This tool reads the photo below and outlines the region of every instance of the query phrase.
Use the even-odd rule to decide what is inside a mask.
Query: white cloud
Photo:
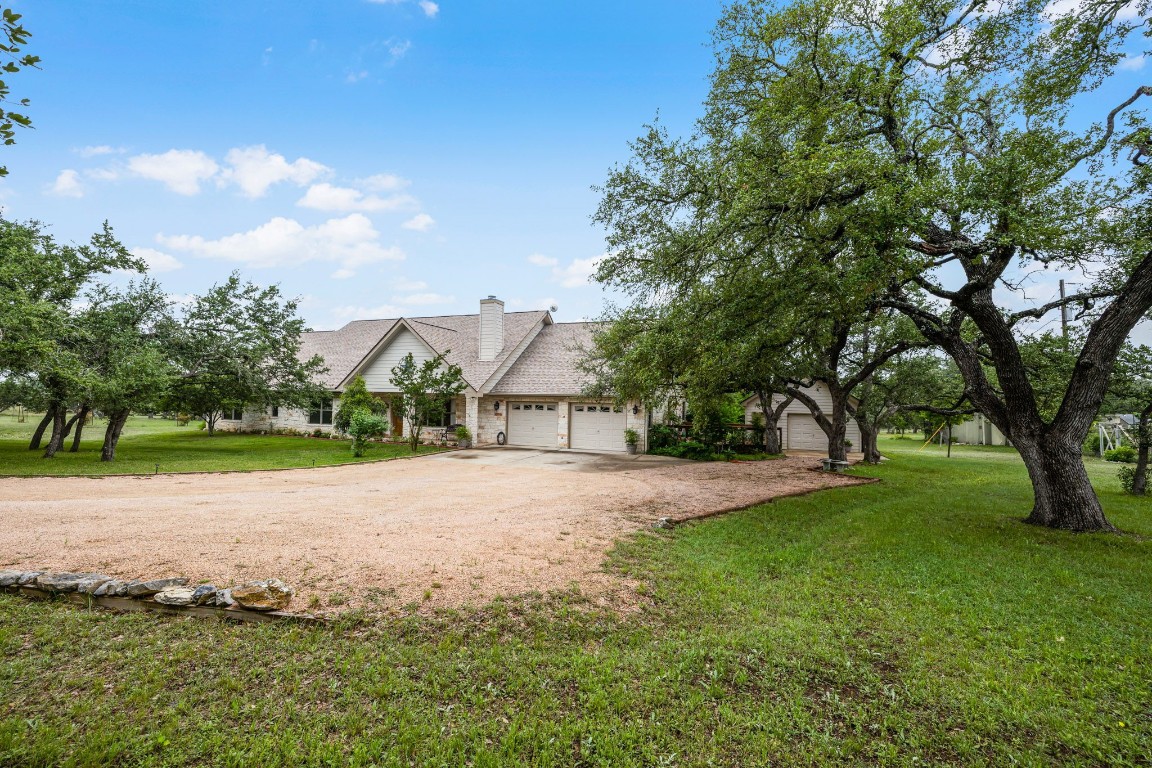
[[[420,291],[425,290],[428,286],[426,282],[422,281],[415,281],[404,278],[397,278],[392,283],[393,288],[400,291]]]
[[[394,296],[393,300],[401,304],[409,306],[420,306],[450,304],[455,302],[455,297],[436,293],[417,293],[405,296]]]
[[[432,18],[436,17],[439,12],[439,5],[431,0],[419,0],[419,5],[427,17]]]
[[[332,313],[334,317],[346,320],[397,318],[405,314],[401,308],[391,305],[380,305],[373,307],[369,307],[353,305],[346,305],[333,308]]]
[[[420,213],[402,224],[402,228],[423,232],[431,228],[435,222],[432,216],[425,213]]]
[[[1134,71],[1138,71],[1144,68],[1147,57],[1145,54],[1138,56],[1127,56],[1117,65],[1119,70]]]
[[[415,205],[415,201],[411,196],[398,194],[385,197],[374,195],[368,195],[354,188],[336,186],[325,182],[310,186],[306,193],[296,204],[301,207],[325,211],[385,211],[409,208]]]
[[[121,178],[121,171],[115,168],[96,168],[84,170],[84,175],[90,178],[103,181],[113,181]]]
[[[399,248],[383,246],[379,241],[379,233],[368,218],[357,212],[343,218],[331,219],[319,225],[307,227],[292,219],[276,217],[254,229],[212,240],[196,235],[157,235],[158,243],[174,251],[202,257],[218,258],[245,264],[251,267],[291,267],[310,262],[332,262],[340,267],[336,274],[342,278],[351,276],[350,272],[364,265],[386,261],[402,260],[405,256]]]
[[[563,287],[577,287],[589,284],[591,276],[596,270],[600,262],[605,258],[606,254],[585,259],[575,259],[568,265],[564,267],[553,267],[552,271],[553,275]]]
[[[361,70],[357,71],[352,71],[347,74],[345,78],[345,82],[350,83],[355,83],[368,77],[369,73],[367,70]]]
[[[60,172],[53,183],[48,188],[49,193],[57,196],[79,198],[84,196],[84,188],[80,181],[78,172],[72,169],[65,169]]]
[[[86,158],[97,156],[116,154],[123,154],[126,150],[122,148],[113,147],[108,145],[92,145],[78,148],[73,150],[76,154]]]
[[[137,155],[129,159],[128,164],[129,171],[140,177],[162,182],[174,192],[184,195],[196,195],[200,190],[200,183],[215,176],[219,170],[217,163],[204,152],[192,150],[179,150],[173,149],[161,154],[145,154]]]
[[[356,180],[355,183],[362,188],[369,191],[380,192],[391,192],[406,188],[410,185],[411,181],[394,174],[377,174],[365,178]]]
[[[272,185],[287,181],[303,186],[332,171],[326,166],[306,158],[298,158],[290,164],[282,154],[270,153],[263,144],[249,147],[230,149],[225,158],[230,167],[221,174],[221,181],[236,183],[246,196],[253,198],[262,197]]]
[[[552,278],[564,287],[571,288],[583,286],[589,284],[591,277],[607,254],[597,256],[584,259],[575,259],[566,266],[560,266],[558,259],[540,254],[532,254],[526,259],[531,263],[538,266],[551,268]]]
[[[142,247],[131,249],[131,253],[144,261],[147,265],[150,272],[169,272],[177,270],[183,267],[183,264],[177,259],[171,255],[152,248]]]
[[[341,280],[350,278],[355,276],[356,272],[352,269],[342,267],[333,272],[330,276],[333,279]]]

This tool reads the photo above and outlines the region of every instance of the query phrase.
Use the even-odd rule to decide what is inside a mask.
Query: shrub
[[[1089,433],[1082,445],[1082,450],[1085,455],[1099,455],[1100,451],[1100,438],[1099,431],[1093,428]]]
[[[383,435],[387,429],[388,423],[384,418],[363,410],[358,410],[351,415],[348,431],[352,438],[352,452],[355,457],[363,457],[369,439]]]
[[[469,429],[466,425],[460,425],[456,427],[455,434],[457,441],[469,441],[472,439],[472,435]]]
[[[1131,494],[1133,491],[1136,475],[1136,468],[1133,466],[1122,465],[1117,472],[1117,476],[1124,492]]]
[[[1111,462],[1130,463],[1135,463],[1137,456],[1137,450],[1131,446],[1121,445],[1114,449],[1110,450],[1104,452],[1104,459]]]
[[[719,456],[712,453],[711,448],[701,443],[689,440],[676,445],[663,447],[650,450],[650,454],[674,457],[700,461],[707,460],[713,460]]]
[[[639,443],[639,433],[634,429],[629,428],[624,430],[626,444],[635,445]]]
[[[674,446],[677,442],[677,432],[668,426],[661,424],[655,424],[650,427],[648,434],[648,444],[652,452],[656,450]]]

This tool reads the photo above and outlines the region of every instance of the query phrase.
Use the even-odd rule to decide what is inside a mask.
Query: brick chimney
[[[479,361],[492,361],[496,359],[504,347],[504,303],[493,295],[489,295],[486,299],[481,300],[480,305],[479,340]]]

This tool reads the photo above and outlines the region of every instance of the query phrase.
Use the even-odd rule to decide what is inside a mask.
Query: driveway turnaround
[[[478,605],[495,597],[573,587],[605,604],[628,602],[628,586],[602,569],[605,555],[615,539],[668,517],[685,517],[748,506],[783,495],[858,482],[857,478],[814,472],[812,457],[743,463],[698,463],[652,457],[501,448],[463,451],[404,460],[294,471],[94,478],[0,478],[0,567],[101,572],[119,579],[179,575],[224,586],[250,579],[278,578],[297,588],[291,610],[351,606],[386,609],[417,603],[426,607]]]

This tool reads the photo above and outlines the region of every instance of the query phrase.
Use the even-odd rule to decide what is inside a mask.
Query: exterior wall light
[[[634,405],[632,409],[632,411],[633,415],[637,415],[639,413],[639,409],[638,405]]]
[[[500,403],[498,400],[494,402],[494,411],[499,413],[500,409]]]

